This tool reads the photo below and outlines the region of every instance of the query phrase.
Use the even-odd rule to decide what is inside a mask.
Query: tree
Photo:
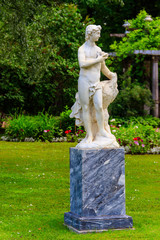
[[[144,115],[144,105],[150,107],[154,104],[151,98],[151,92],[149,88],[150,82],[147,82],[146,74],[144,64],[145,57],[138,55],[136,56],[133,54],[135,50],[156,50],[160,49],[160,38],[159,34],[160,28],[160,17],[155,18],[152,22],[147,22],[143,19],[148,15],[146,11],[142,9],[135,19],[129,20],[128,21],[130,24],[130,28],[129,26],[130,32],[120,42],[116,41],[110,46],[113,51],[115,51],[118,58],[120,64],[125,61],[130,62],[130,66],[128,70],[128,74],[127,78],[123,73],[119,83],[120,89],[120,93],[114,104],[118,105],[117,112],[121,115],[139,115],[137,114]],[[114,109],[114,105],[112,106]]]
[[[155,18],[152,22],[147,22],[143,19],[149,14],[144,10],[142,10],[137,16],[135,19],[129,20],[128,21],[130,24],[130,29],[134,29],[131,31],[127,34],[128,35],[121,40],[123,41],[118,42],[116,41],[110,46],[112,50],[116,51],[117,56],[123,56],[123,58],[127,57],[129,55],[135,51],[133,50],[156,50],[160,49],[160,34],[159,36],[160,28],[160,19],[159,17]]]
[[[124,22],[125,19],[131,19],[136,17],[136,16],[140,11],[140,10],[144,9],[150,14],[154,17],[156,17],[160,15],[160,7],[159,0],[152,0],[154,1],[146,0],[140,0],[136,1],[132,0],[78,0],[65,0],[65,2],[71,2],[77,5],[83,18],[89,17],[94,18],[96,24],[98,24],[102,26],[102,36],[100,40],[101,46],[103,46],[103,50],[105,51],[109,51],[111,43],[115,40],[115,38],[111,38],[110,35],[112,33],[122,33],[124,32],[124,28],[122,26]]]
[[[77,52],[78,48],[84,40],[84,30],[90,19],[83,21],[75,5],[71,4],[64,4],[48,6],[40,4],[36,9],[29,22],[29,17],[25,18],[24,22],[20,24],[20,34],[24,26],[25,32],[25,38],[20,38],[13,32],[9,33],[12,23],[7,28],[5,24],[8,18],[3,16],[1,23],[2,23],[1,32],[5,41],[1,40],[1,46],[0,51],[1,59],[0,63],[1,73],[1,110],[6,112],[13,111],[13,106],[17,106],[19,101],[19,107],[31,113],[36,113],[39,111],[50,109],[50,112],[57,114],[62,111],[65,105],[72,105],[77,86],[78,73]],[[7,82],[11,83],[10,87],[7,86]],[[14,10],[10,16],[14,15]],[[7,68],[8,75],[5,73]]]

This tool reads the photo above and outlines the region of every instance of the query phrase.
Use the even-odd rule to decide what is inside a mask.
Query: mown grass
[[[111,231],[100,233],[94,233],[81,235],[71,232],[63,225],[64,219],[64,212],[69,212],[69,147],[75,146],[75,143],[19,143],[0,142],[0,159],[1,165],[0,176],[0,240],[14,240],[18,239],[29,240],[71,240],[88,239],[99,240],[110,239],[114,240],[119,239],[160,239],[160,155],[126,155],[126,196],[127,214],[133,217],[134,225],[135,230]]]

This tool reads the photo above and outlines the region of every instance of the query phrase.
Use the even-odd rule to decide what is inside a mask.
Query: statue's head
[[[94,33],[101,30],[101,26],[99,25],[89,25],[86,27],[85,38],[86,41],[90,39],[90,37],[92,34],[93,33]]]

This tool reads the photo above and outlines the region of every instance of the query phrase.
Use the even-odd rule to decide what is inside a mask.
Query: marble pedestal
[[[66,226],[79,233],[84,233],[94,231],[102,231],[110,229],[121,229],[132,228],[133,224],[132,217],[126,215],[125,206],[125,172],[124,151],[122,148],[112,149],[88,149],[84,150],[76,148],[70,148],[70,212],[64,214],[64,221]]]

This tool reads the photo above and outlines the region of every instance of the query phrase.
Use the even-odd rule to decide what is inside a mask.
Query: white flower
[[[112,119],[111,121],[110,119],[110,122],[114,122],[115,120],[116,119]]]
[[[138,126],[135,126],[135,128],[138,128]]]
[[[116,132],[116,130],[112,130],[112,132]]]

